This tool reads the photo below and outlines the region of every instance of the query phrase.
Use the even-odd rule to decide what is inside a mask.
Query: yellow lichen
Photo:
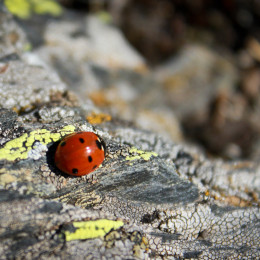
[[[99,19],[105,23],[110,23],[112,22],[112,18],[109,12],[101,11],[99,12],[97,12],[97,16]]]
[[[33,7],[33,11],[37,14],[49,14],[53,16],[57,16],[61,15],[62,11],[62,9],[60,5],[55,1],[51,0],[30,0],[30,3],[31,1]]]
[[[4,3],[8,10],[14,15],[22,19],[29,19],[32,13],[41,14],[49,14],[55,16],[61,15],[62,11],[62,9],[60,5],[55,1],[51,0],[4,0]]]
[[[139,150],[135,147],[132,147],[129,152],[132,155],[127,156],[126,159],[126,160],[131,161],[139,159],[142,159],[146,161],[151,160],[149,159],[153,156],[157,157],[158,155],[157,153],[153,152],[149,152],[141,150]]]
[[[33,145],[36,141],[44,145],[46,145],[52,142],[56,142],[57,141],[62,137],[75,131],[75,127],[71,125],[69,125],[64,127],[56,133],[52,133],[48,130],[46,129],[40,129],[33,131],[29,133],[26,133],[21,136],[6,143],[3,148],[0,149],[0,160],[4,160],[13,161],[19,159],[19,160],[28,158],[28,152],[32,150],[33,149]]]
[[[92,221],[78,222],[74,222],[73,225],[76,229],[76,231],[75,232],[67,231],[64,232],[66,241],[78,240],[91,239],[101,237],[103,237],[112,230],[118,229],[119,228],[123,226],[125,224],[121,221],[116,221],[104,219],[100,219],[98,220]]]
[[[23,51],[28,52],[32,50],[32,44],[28,42],[24,44],[26,45],[23,46]]]
[[[13,14],[23,19],[29,18],[31,12],[30,7],[30,5],[28,1],[26,0],[4,0],[4,3],[8,10]]]

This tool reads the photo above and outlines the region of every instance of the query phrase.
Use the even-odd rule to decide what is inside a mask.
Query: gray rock
[[[54,70],[47,65],[41,65],[15,52],[15,57],[8,55],[3,60],[9,67],[1,73],[0,96],[1,101],[0,122],[1,131],[0,164],[0,214],[1,222],[0,235],[1,239],[0,252],[2,259],[26,258],[49,259],[150,259],[154,258],[177,259],[226,259],[259,259],[260,232],[259,187],[259,165],[253,163],[239,162],[234,163],[208,159],[199,148],[186,145],[173,143],[170,139],[147,130],[141,130],[115,116],[109,121],[93,126],[85,120],[89,113],[99,111],[90,101],[87,109],[71,95]],[[58,140],[72,131],[93,131],[103,138],[107,147],[107,154],[104,163],[92,174],[78,178],[65,175],[56,168],[53,159]],[[9,16],[5,14],[0,19],[8,21]]]

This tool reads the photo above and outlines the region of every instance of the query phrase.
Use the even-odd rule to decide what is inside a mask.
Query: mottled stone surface
[[[1,39],[0,46],[0,56],[1,60],[5,58],[6,56],[14,54],[18,52],[18,53],[22,53],[22,51],[26,49],[26,44],[28,44],[28,42],[26,39],[25,33],[18,27],[17,26],[11,15],[12,14],[7,14],[4,9],[3,5],[1,5],[0,8],[1,15],[0,18],[0,35]]]
[[[136,127],[132,122],[123,120],[113,109],[103,111],[93,100],[77,98],[69,91],[54,69],[41,62],[34,53],[21,54],[14,45],[10,44],[11,55],[0,55],[0,62],[6,65],[6,69],[2,70],[0,76],[0,217],[1,221],[0,234],[0,251],[1,259],[126,259],[256,259],[260,257],[260,213],[259,204],[260,186],[259,163],[247,161],[226,162],[220,159],[209,159],[200,148],[182,143],[175,143],[170,137]],[[102,166],[90,175],[78,178],[68,176],[59,171],[54,164],[54,153],[59,140],[65,135],[75,131],[93,131],[102,137],[107,147],[106,158]],[[124,75],[140,85],[144,84],[143,90],[132,88],[130,84],[127,88],[142,99],[142,91],[149,89],[147,85],[148,76],[142,72],[132,71],[122,62],[122,68],[126,71]],[[76,227],[77,221],[89,225],[103,219],[124,224],[118,228],[114,225],[108,232],[101,223],[96,225],[91,239],[87,229]],[[13,22],[9,15],[1,10],[0,16],[3,23]],[[116,71],[108,67],[103,70],[110,78]],[[70,240],[70,235],[78,232],[84,235],[84,240],[79,235]],[[159,84],[152,76],[149,81]],[[88,85],[87,93],[91,93],[91,85]],[[16,41],[23,42],[23,36]],[[14,25],[17,31],[21,30],[18,26]],[[110,111],[111,116],[103,116]],[[99,235],[99,230],[103,230],[103,235]],[[97,125],[92,125],[96,118]]]

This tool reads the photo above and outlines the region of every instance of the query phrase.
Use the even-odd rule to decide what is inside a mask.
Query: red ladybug
[[[55,163],[58,168],[62,171],[70,175],[77,176],[82,176],[88,174],[96,169],[103,161],[105,157],[105,145],[104,141],[95,134],[91,132],[81,132],[77,133],[74,133],[67,136],[62,139],[57,148],[55,155]]]

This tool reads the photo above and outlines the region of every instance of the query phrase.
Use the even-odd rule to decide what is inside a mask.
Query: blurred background
[[[157,132],[176,142],[185,142],[198,145],[210,156],[215,156],[230,160],[235,159],[249,159],[259,161],[260,149],[260,1],[255,0],[129,0],[61,0],[57,2],[63,13],[52,12],[57,6],[49,7],[49,14],[40,15],[36,12],[23,17],[18,14],[16,18],[27,34],[32,50],[57,71],[70,88],[84,99],[90,99],[98,109],[96,113],[104,111],[116,118],[128,121],[139,127]],[[23,0],[36,9],[36,0]],[[11,6],[14,0],[5,0],[6,6]]]

